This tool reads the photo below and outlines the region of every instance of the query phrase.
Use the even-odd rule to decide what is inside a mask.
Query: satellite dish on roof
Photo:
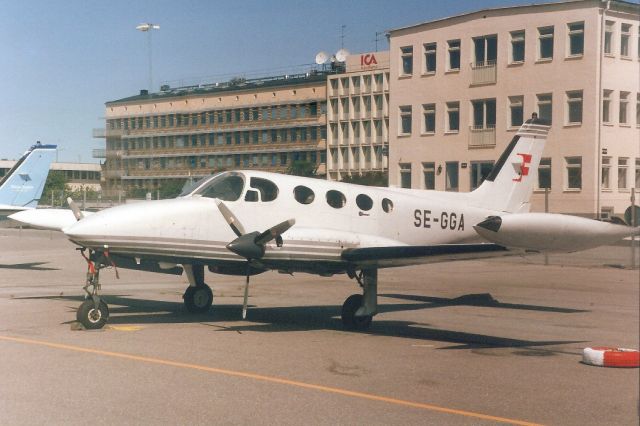
[[[350,53],[349,51],[343,48],[339,50],[338,50],[335,55],[337,61],[340,62],[345,62],[347,57]]]
[[[320,65],[324,64],[330,59],[329,54],[323,51],[321,51],[316,55],[315,60],[316,64]]]

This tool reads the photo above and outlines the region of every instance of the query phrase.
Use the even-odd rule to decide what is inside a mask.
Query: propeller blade
[[[255,240],[255,244],[262,246],[273,239],[282,234],[292,227],[295,223],[295,219],[292,218],[286,221],[280,223],[272,227],[266,231],[260,234]]]
[[[71,197],[67,197],[67,202],[74,215],[74,216],[78,222],[80,220],[85,217],[84,216],[80,209],[77,205],[72,199]]]
[[[216,203],[221,213],[235,234],[240,237],[246,233],[244,228],[240,222],[237,218],[225,204],[221,200],[216,200]]]
[[[250,271],[250,263],[249,261],[247,262],[246,279],[244,293],[243,305],[242,316],[243,319],[246,319],[246,316],[248,304],[248,293],[249,289]]]

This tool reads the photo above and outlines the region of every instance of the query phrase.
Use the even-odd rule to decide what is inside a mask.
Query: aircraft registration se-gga
[[[79,246],[88,262],[89,271],[84,289],[88,296],[77,311],[77,319],[87,328],[102,328],[109,316],[108,306],[100,296],[99,272],[101,268],[113,266],[187,275],[190,284],[183,296],[187,310],[195,313],[208,311],[212,303],[212,291],[205,281],[205,267],[214,273],[246,276],[243,311],[246,316],[249,276],[269,270],[288,273],[301,272],[327,276],[344,273],[358,282],[364,290],[347,298],[342,307],[342,321],[347,328],[367,329],[377,311],[377,273],[379,268],[513,254],[525,250],[575,251],[613,242],[638,232],[638,228],[559,214],[529,213],[529,201],[549,126],[535,118],[524,123],[480,187],[469,193],[460,193],[410,189],[371,187],[256,171],[228,171],[203,179],[176,199],[132,203],[85,215],[71,200],[66,216],[46,210],[16,213],[10,217],[20,222],[63,231],[70,240]]]

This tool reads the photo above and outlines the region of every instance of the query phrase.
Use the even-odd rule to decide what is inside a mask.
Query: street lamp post
[[[156,30],[160,29],[160,26],[155,24],[149,23],[142,23],[136,27],[137,30],[148,33],[147,43],[148,41],[148,56],[149,78],[149,91],[152,91],[153,84],[152,63],[152,45],[151,38],[152,30]]]

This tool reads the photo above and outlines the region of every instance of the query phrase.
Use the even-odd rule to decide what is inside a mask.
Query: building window
[[[523,104],[523,96],[510,96],[509,99],[510,119],[509,126],[513,128],[521,126],[524,121]]]
[[[552,159],[547,157],[548,158],[541,158],[540,163],[538,170],[538,189],[551,189],[551,169]]]
[[[636,126],[639,127],[640,127],[640,93],[637,93],[636,100]]]
[[[517,63],[524,62],[525,58],[525,33],[524,29],[519,31],[514,31],[510,33],[511,37],[511,63]]]
[[[539,40],[539,47],[538,56],[540,60],[550,60],[553,58],[554,42],[554,27],[552,26],[550,27],[544,27],[538,28]]]
[[[400,163],[400,178],[401,188],[411,188],[411,164],[409,163]]]
[[[459,187],[458,181],[459,181],[459,162],[445,162],[445,191],[458,191]]]
[[[635,187],[636,189],[640,189],[640,158],[636,158],[635,161]]]
[[[447,132],[459,132],[459,102],[447,102]]]
[[[478,37],[473,39],[474,46],[475,66],[481,66],[491,65],[495,64],[497,57],[497,35],[491,35],[489,36]]]
[[[601,189],[606,190],[610,190],[611,188],[610,176],[611,164],[611,157],[602,157],[601,172]]]
[[[435,133],[436,119],[436,109],[435,104],[423,104],[423,114],[424,118],[423,123],[424,124],[423,133],[428,133],[432,134]]]
[[[629,96],[630,92],[626,92],[620,91],[619,112],[619,123],[624,125],[628,124],[628,110]]]
[[[471,191],[479,187],[492,170],[494,164],[493,161],[486,161],[484,162],[471,162],[471,178],[470,182],[471,184]]]
[[[571,91],[566,93],[567,101],[567,124],[578,124],[582,123],[582,117],[583,101],[582,90],[578,91]]]
[[[612,21],[606,21],[605,28],[604,49],[604,53],[607,54],[612,54],[613,52],[613,45],[612,47],[613,39],[614,27],[615,23]]]
[[[401,75],[407,76],[412,74],[413,64],[413,46],[407,46],[405,47],[401,47],[401,63],[402,67],[401,71]]]
[[[629,45],[631,34],[631,24],[621,24],[621,28],[620,49],[620,55],[623,57],[629,57]]]
[[[607,89],[603,90],[602,111],[602,119],[603,123],[610,123],[611,121],[610,107],[611,105],[611,98],[612,90],[605,90]]]
[[[436,54],[437,44],[435,43],[424,44],[424,52],[425,62],[424,67],[425,73],[435,73],[436,71],[437,58]]]
[[[407,135],[411,134],[412,118],[412,106],[400,106],[400,125],[401,123],[400,134]]]
[[[565,188],[568,190],[581,190],[582,186],[582,157],[565,157],[566,167],[566,175]]]
[[[486,99],[484,100],[475,100],[471,101],[473,110],[473,128],[477,130],[484,129],[490,129],[495,128],[496,118],[496,99]]]
[[[460,52],[461,44],[459,39],[457,40],[450,40],[446,43],[448,43],[448,55],[449,59],[448,66],[448,70],[460,70]]]
[[[584,22],[579,22],[577,23],[572,23],[568,24],[569,50],[569,56],[582,56],[584,52]]]
[[[537,110],[539,118],[546,121],[550,124],[552,123],[552,94],[537,94]]]
[[[617,177],[618,185],[618,189],[626,189],[628,188],[627,184],[628,178],[627,179],[628,173],[628,167],[629,163],[628,158],[622,158],[622,157],[618,159],[618,172]]]
[[[431,190],[435,189],[435,162],[427,162],[422,163],[423,171],[424,189]]]

